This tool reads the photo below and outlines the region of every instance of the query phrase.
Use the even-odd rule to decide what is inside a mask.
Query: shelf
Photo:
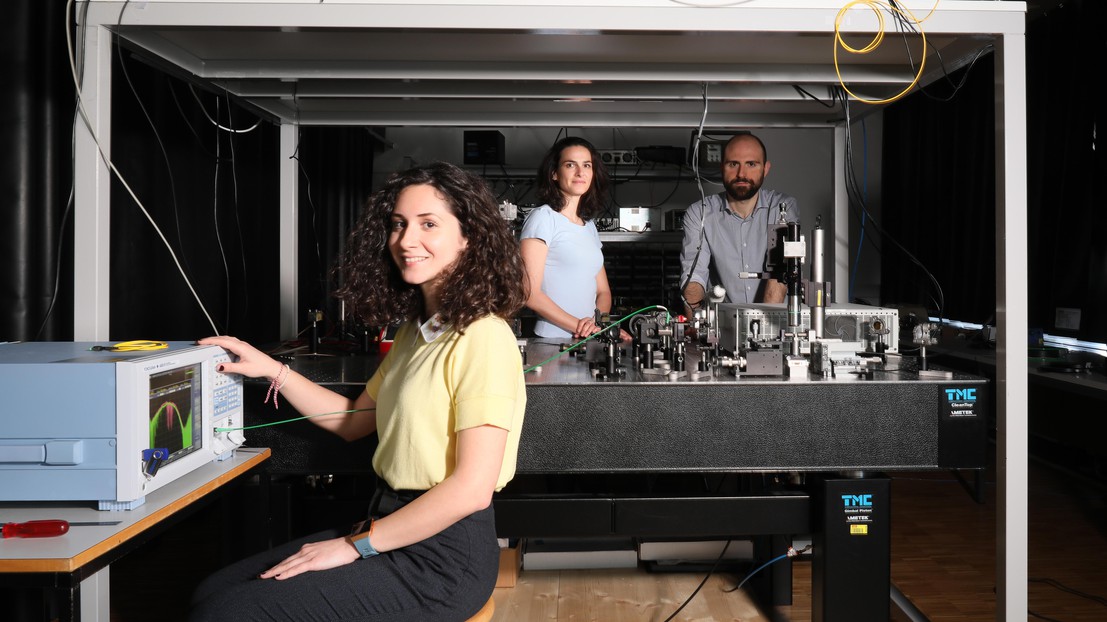
[[[642,232],[624,231],[600,231],[599,234],[601,242],[606,243],[647,243],[656,244],[658,243],[679,245],[683,238],[683,233],[679,231],[646,231]]]

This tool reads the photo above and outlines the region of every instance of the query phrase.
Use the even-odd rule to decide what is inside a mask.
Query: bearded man
[[[785,284],[774,278],[763,279],[758,276],[766,271],[769,234],[778,224],[780,209],[784,206],[787,222],[799,222],[799,210],[795,198],[761,186],[771,169],[764,143],[752,133],[738,133],[727,142],[721,167],[724,191],[693,204],[686,210],[683,221],[683,244],[681,253],[683,297],[692,310],[701,305],[711,284],[722,285],[726,292],[725,301],[738,303],[761,302],[783,302],[787,289]]]

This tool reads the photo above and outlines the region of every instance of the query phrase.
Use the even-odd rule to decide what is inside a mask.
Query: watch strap
[[[370,538],[367,534],[365,537],[357,538],[351,538],[352,543],[356,550],[358,551],[362,558],[367,558],[375,556],[379,554],[371,543]]]
[[[371,543],[371,538],[375,525],[375,521],[370,520],[369,528],[363,537],[356,537],[363,534],[358,534],[349,539],[362,558],[367,558],[379,555],[379,552],[375,549]]]

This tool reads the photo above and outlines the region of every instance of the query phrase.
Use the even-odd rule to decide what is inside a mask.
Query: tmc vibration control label
[[[966,388],[948,388],[944,389],[946,410],[946,414],[952,418],[975,418],[977,415],[977,389],[972,387]]]
[[[873,512],[873,494],[842,494],[841,498],[843,502],[843,512],[850,536],[868,536],[874,519]]]

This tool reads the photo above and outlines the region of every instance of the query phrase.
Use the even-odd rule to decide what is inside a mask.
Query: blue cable
[[[784,553],[766,562],[748,574],[746,576],[738,585],[734,590],[741,589],[744,584],[761,570],[768,566],[781,560],[789,557],[789,553]]]
[[[849,288],[849,297],[848,299],[851,303],[854,299],[854,287],[856,279],[856,274],[860,256],[864,240],[866,217],[867,211],[865,204],[867,204],[867,129],[864,118],[861,120],[863,139],[863,146],[862,197],[863,203],[861,213],[861,222],[859,240],[851,273]]]

